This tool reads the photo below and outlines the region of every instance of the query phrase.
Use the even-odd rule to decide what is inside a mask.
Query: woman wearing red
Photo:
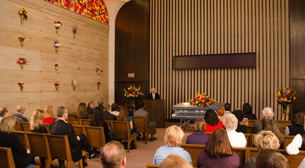
[[[205,132],[214,132],[217,128],[222,127],[220,128],[224,128],[224,125],[223,124],[219,119],[215,111],[211,109],[208,109],[206,112],[205,116],[206,126]]]
[[[44,111],[44,117],[42,121],[42,122],[46,124],[50,124],[54,123],[53,114],[53,107],[52,105],[48,105],[48,107],[47,105]]]

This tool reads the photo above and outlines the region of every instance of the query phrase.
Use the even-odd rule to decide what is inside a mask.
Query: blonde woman
[[[254,137],[254,144],[259,152],[265,149],[272,149],[276,150],[279,149],[280,145],[279,141],[277,137],[273,132],[269,131],[262,131]],[[256,157],[250,157],[247,161],[246,165],[245,163],[245,168],[255,168]]]
[[[89,119],[88,112],[87,111],[87,107],[85,103],[80,103],[78,107],[78,110],[76,118],[79,119]]]
[[[230,142],[232,147],[246,147],[247,143],[247,141],[244,134],[240,132],[237,132],[236,130],[238,126],[238,120],[234,114],[227,114],[223,116],[223,123],[226,129]]]
[[[43,133],[48,133],[45,127],[40,124],[42,124],[42,120],[44,115],[44,111],[39,109],[36,109],[32,114],[32,116],[30,122],[30,128],[32,132]]]
[[[163,160],[160,166],[160,168],[193,168],[191,164],[185,159],[179,155],[174,153],[169,155],[168,155],[166,159]]]
[[[188,136],[186,142],[186,144],[200,144],[205,145],[209,141],[210,137],[203,132],[205,132],[206,124],[205,120],[203,119],[197,119],[194,125],[195,131],[195,132]]]
[[[11,148],[16,168],[35,167],[35,163],[33,154],[29,151],[31,150],[25,148],[21,143],[18,137],[14,134],[10,134],[10,132],[14,126],[16,122],[16,118],[12,115],[5,115],[0,122],[0,146],[3,147],[7,147]]]
[[[179,154],[179,155],[185,159],[192,165],[192,160],[190,154],[182,148],[179,146],[183,143],[182,142],[184,135],[184,133],[180,127],[175,125],[168,127],[165,132],[164,139],[165,146],[163,146],[158,149],[157,150],[154,156],[153,164],[157,164],[160,165],[163,160],[169,155],[173,153]]]
[[[44,117],[42,121],[42,122],[47,124],[51,124],[55,122],[53,118],[53,107],[52,105],[48,105],[48,107],[47,105],[44,111]]]

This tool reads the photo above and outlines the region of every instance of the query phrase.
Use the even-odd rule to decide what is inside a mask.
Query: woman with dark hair
[[[136,128],[134,126],[132,121],[132,117],[130,115],[129,117],[129,112],[126,106],[123,106],[120,110],[119,116],[118,116],[117,120],[120,121],[129,121],[130,123],[130,128],[131,134],[135,133],[136,132]]]
[[[293,117],[291,121],[292,125],[287,126],[285,131],[285,135],[294,135],[301,134],[305,133],[304,128],[304,119],[305,113],[304,111],[300,111],[298,110],[293,112]]]
[[[211,138],[207,144],[206,143],[205,149],[201,151],[198,157],[197,162],[197,166],[198,168],[211,167],[216,167],[237,168],[241,168],[243,167],[240,159],[237,153],[232,151],[232,148],[227,134],[225,130],[221,128],[217,128],[213,133]]]
[[[78,111],[76,117],[78,119],[88,119],[89,118],[87,110],[87,107],[85,103],[80,103],[78,107]]]
[[[205,132],[214,132],[217,128],[222,127],[220,128],[224,128],[224,125],[223,124],[219,119],[215,111],[211,109],[208,109],[206,112],[205,117],[206,125]]]
[[[101,125],[104,129],[106,143],[110,142],[111,140],[109,133],[109,128],[107,124],[104,119],[104,115],[103,110],[99,107],[95,107],[93,111],[93,115],[91,120],[90,121],[90,126],[94,126],[101,127]]]
[[[274,121],[269,119],[263,119],[262,122],[262,130],[269,131],[273,132],[279,140],[280,145],[280,149],[284,149],[284,138],[282,134],[279,130]]]
[[[244,119],[245,115],[243,111],[239,110],[235,110],[231,113],[235,115],[238,120],[238,125],[236,130],[237,132],[248,133],[247,130],[247,126],[245,125],[241,125],[241,124]]]
[[[243,111],[245,114],[245,118],[256,120],[257,119],[256,114],[255,116],[252,112],[252,108],[250,104],[248,103],[244,103],[243,106]]]

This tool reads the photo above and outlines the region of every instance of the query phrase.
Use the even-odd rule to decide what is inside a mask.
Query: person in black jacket
[[[256,120],[257,120],[256,114],[255,116],[252,112],[252,108],[250,104],[248,103],[244,103],[243,106],[243,111],[245,115],[245,118]]]
[[[235,110],[232,112],[238,120],[238,125],[236,131],[237,132],[248,133],[247,131],[247,127],[246,125],[242,125],[240,124],[243,120],[245,116],[243,111],[239,110]]]
[[[94,101],[90,101],[88,104],[87,110],[88,114],[93,114],[93,110],[95,106],[96,105],[92,102]]]
[[[104,130],[106,143],[110,142],[111,140],[110,136],[109,135],[109,130],[110,130],[108,125],[107,124],[104,119],[104,114],[101,108],[99,107],[95,107],[97,108],[94,108],[92,119],[90,121],[90,126],[104,127],[103,128]]]
[[[147,99],[160,99],[160,96],[157,92],[156,94],[156,89],[154,88],[152,88],[151,91],[150,95],[149,93]]]
[[[3,117],[0,123],[0,146],[3,147],[7,147],[11,148],[16,168],[24,168],[28,166],[31,167],[36,167],[33,154],[29,151],[31,150],[25,148],[21,143],[19,139],[16,135],[10,133],[16,122],[16,118],[12,115],[8,115]]]
[[[89,152],[89,159],[95,157],[95,153],[91,150],[91,147],[87,140],[86,136],[84,134],[76,135],[72,125],[69,124],[64,120],[68,118],[68,111],[65,107],[61,106],[57,108],[56,112],[58,117],[57,121],[50,125],[50,133],[56,135],[68,135],[68,138],[70,146],[72,158],[73,161],[76,162],[82,158],[84,167],[88,165],[87,164],[82,157],[82,150]]]
[[[110,106],[109,104],[106,104],[104,107],[103,111],[104,110],[103,114],[104,112],[104,119],[107,120],[116,120],[116,116],[110,113],[110,109],[111,111]]]

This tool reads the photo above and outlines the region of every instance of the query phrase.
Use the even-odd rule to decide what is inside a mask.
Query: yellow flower
[[[274,98],[277,100],[279,98]]]
[[[126,94],[123,95],[126,96]]]
[[[292,98],[295,100],[296,98],[297,97]]]
[[[291,100],[287,101],[290,102],[291,102]]]
[[[284,101],[287,101],[287,98],[285,98]]]
[[[279,99],[282,100],[283,100],[283,98]]]

